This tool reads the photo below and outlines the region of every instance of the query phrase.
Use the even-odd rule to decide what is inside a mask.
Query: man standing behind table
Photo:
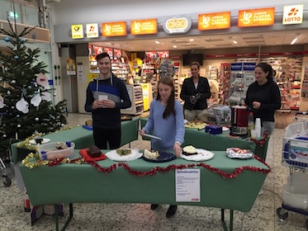
[[[110,56],[106,53],[101,53],[96,56],[97,65],[99,69],[99,76],[88,84],[86,92],[86,97],[85,110],[92,113],[93,135],[95,145],[101,149],[107,149],[107,142],[110,149],[116,149],[120,147],[121,141],[121,114],[120,109],[130,108],[131,104],[131,101],[129,97],[127,89],[123,81],[115,76],[111,71],[111,61]]]
[[[205,109],[208,107],[207,103],[207,99],[209,99],[211,95],[210,88],[207,78],[199,76],[200,64],[197,62],[192,62],[190,66],[191,73],[191,77],[184,80],[181,91],[180,96],[181,99],[184,100],[184,116],[188,121],[192,121],[197,118],[202,121],[207,122],[204,118],[205,113]]]

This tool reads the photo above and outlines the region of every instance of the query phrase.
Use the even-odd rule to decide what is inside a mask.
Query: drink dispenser
[[[231,107],[231,122],[230,135],[237,136],[247,136],[248,134],[248,127],[249,111],[247,107],[245,106],[241,106],[237,105]]]

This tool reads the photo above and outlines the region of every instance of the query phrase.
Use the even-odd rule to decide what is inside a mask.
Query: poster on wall
[[[113,48],[104,48],[104,52],[105,52],[109,55],[112,60],[113,58]]]
[[[76,67],[75,60],[74,60],[70,58],[66,58],[66,67],[67,75],[76,75]]]
[[[122,54],[122,51],[119,49],[114,49],[114,52],[115,58],[121,58]]]
[[[93,55],[95,56],[101,53],[103,53],[103,47],[99,46],[95,46],[94,44],[93,49]]]

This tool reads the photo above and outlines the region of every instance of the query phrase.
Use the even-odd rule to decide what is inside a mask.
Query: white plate
[[[161,138],[159,137],[148,134],[144,134],[141,136],[143,136],[155,139],[161,140]]]
[[[227,156],[230,158],[244,159],[248,159],[252,158],[254,154],[251,152],[250,151],[244,154],[239,154],[233,151],[232,148],[228,148],[226,151]]]
[[[137,149],[131,149],[131,154],[127,155],[121,156],[115,151],[117,150],[112,150],[104,154],[110,159],[116,161],[130,161],[140,158],[143,154],[138,152],[140,151]]]
[[[44,144],[50,142],[50,139],[46,138],[43,138],[42,144]],[[34,139],[33,139],[29,141],[31,145],[32,144],[36,145],[37,144]]]
[[[188,156],[184,155],[181,153],[180,157],[187,160],[196,161],[202,161],[212,159],[214,157],[214,153],[211,152],[203,149],[196,149],[197,155],[190,155]]]

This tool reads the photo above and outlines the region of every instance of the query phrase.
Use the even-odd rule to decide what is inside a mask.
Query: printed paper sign
[[[176,192],[176,201],[179,202],[200,202],[200,169],[185,169],[181,170],[176,170],[175,180]]]

